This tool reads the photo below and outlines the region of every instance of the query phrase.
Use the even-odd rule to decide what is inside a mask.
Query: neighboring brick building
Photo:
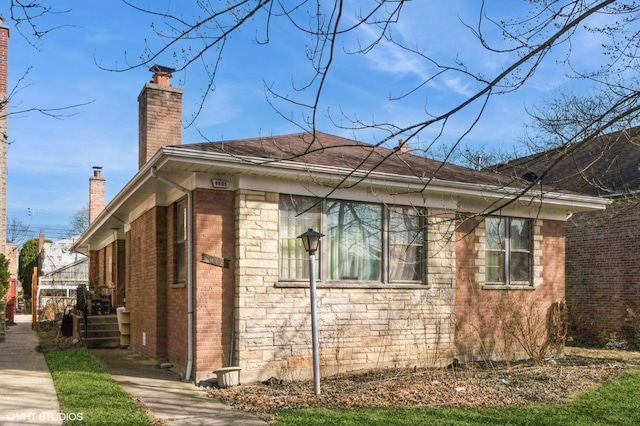
[[[526,182],[433,161],[402,150],[384,148],[318,132],[209,143],[181,145],[178,130],[181,90],[169,86],[170,69],[154,67],[154,82],[147,84],[140,95],[140,170],[96,218],[74,248],[90,255],[90,287],[107,285],[122,290],[131,318],[131,348],[154,358],[170,360],[188,379],[211,377],[215,369],[232,365],[242,367],[242,381],[307,378],[311,376],[311,350],[308,259],[298,236],[310,228],[324,233],[317,256],[318,318],[322,375],[378,367],[447,365],[457,358],[517,356],[502,349],[502,341],[489,346],[486,336],[496,334],[497,323],[484,314],[505,295],[520,300],[535,300],[544,312],[554,300],[564,298],[564,229],[567,213],[605,208],[602,199],[564,193],[520,194]]]
[[[0,15],[0,253],[10,256],[10,250],[8,251],[6,245],[7,241],[6,228],[7,223],[6,214],[7,180],[7,158],[8,136],[8,60],[9,34],[9,28],[4,24],[4,20]]]
[[[566,297],[571,319],[571,336],[577,341],[590,344],[603,344],[625,340],[629,343],[640,345],[640,275],[640,208],[640,128],[631,128],[565,147],[518,159],[502,166],[500,170],[514,169],[516,174],[531,172],[543,177],[541,184],[548,188],[567,190],[608,200],[612,203],[606,210],[576,213],[568,220],[566,230]]]

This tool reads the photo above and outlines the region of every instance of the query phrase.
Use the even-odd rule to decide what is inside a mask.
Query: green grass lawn
[[[278,414],[276,424],[280,426],[301,425],[309,426],[322,425],[341,425],[345,426],[366,425],[502,425],[590,425],[640,425],[640,370],[636,370],[618,379],[577,396],[570,401],[564,403],[501,408],[405,408],[317,409],[305,409],[285,411]]]
[[[50,351],[45,353],[46,361],[53,378],[62,412],[69,418],[64,424],[93,425],[148,425],[151,421],[144,410],[129,394],[124,391],[94,358],[90,354],[85,347]]]

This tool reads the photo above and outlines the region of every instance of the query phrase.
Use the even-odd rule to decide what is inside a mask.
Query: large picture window
[[[425,237],[423,212],[413,207],[389,207],[379,204],[329,199],[325,200],[281,194],[280,199],[280,253],[280,280],[303,280],[309,278],[308,257],[298,236],[310,228],[323,233],[320,249],[316,255],[318,279],[329,282],[423,283],[425,278]]]
[[[487,217],[485,221],[486,235],[486,262],[485,267],[487,284],[508,285],[531,285],[531,251],[532,243],[531,220],[522,218],[502,217]]]

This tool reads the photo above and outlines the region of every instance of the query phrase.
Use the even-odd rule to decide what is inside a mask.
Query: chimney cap
[[[166,76],[171,77],[173,72],[175,71],[175,69],[155,64],[149,70],[155,74],[156,75]]]
[[[154,65],[149,69],[154,73],[153,77],[152,82],[159,85],[164,86],[170,86],[170,80],[175,69],[159,65]]]

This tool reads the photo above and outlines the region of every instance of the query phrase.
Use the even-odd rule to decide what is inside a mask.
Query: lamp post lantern
[[[325,235],[310,229],[297,238],[301,238],[305,249],[309,254],[310,297],[311,305],[311,318],[312,340],[313,364],[314,391],[316,395],[320,394],[320,380],[319,357],[319,349],[317,325],[316,298],[315,269],[315,253],[319,247],[320,238]]]

